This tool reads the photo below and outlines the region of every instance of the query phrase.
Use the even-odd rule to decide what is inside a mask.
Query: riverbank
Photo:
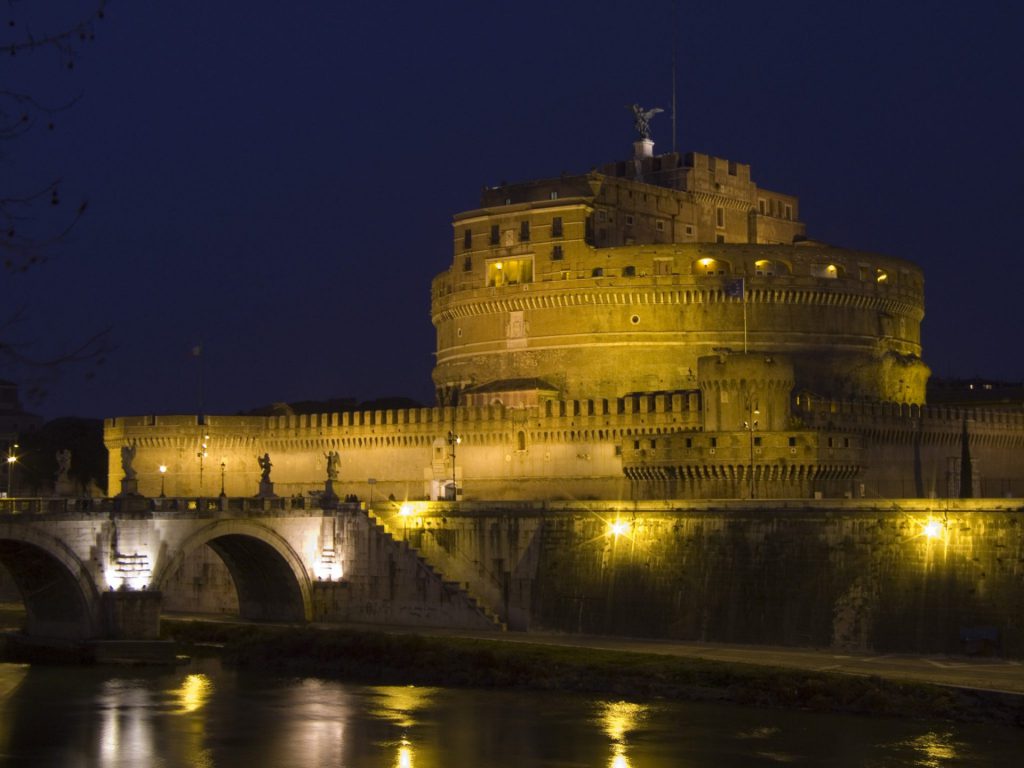
[[[717,701],[751,706],[964,722],[987,722],[1024,727],[1024,696],[935,685],[753,664],[722,662],[645,653],[557,646],[468,638],[390,633],[349,629],[265,626],[165,619],[163,624],[166,637],[187,646],[217,644],[227,664],[290,675],[318,677],[371,684],[528,689],[599,693],[631,700]]]

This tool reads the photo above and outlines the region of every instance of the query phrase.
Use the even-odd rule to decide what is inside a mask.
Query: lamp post
[[[202,498],[203,490],[204,461],[208,454],[207,450],[208,446],[209,435],[204,433],[200,449],[197,455],[199,459],[199,494]]]
[[[225,478],[226,462],[222,460],[220,467],[220,481],[221,479],[220,495],[219,493],[220,498],[226,498],[225,487]]]
[[[456,448],[461,442],[461,436],[457,434],[453,431],[449,431],[447,438],[448,443],[450,446],[450,452],[452,475],[452,501],[457,501],[456,463]]]
[[[160,498],[165,498],[165,477],[167,470],[167,465],[161,464],[158,468],[160,475],[161,483]]]
[[[13,498],[13,479],[15,464],[17,463],[18,459],[16,452],[19,446],[15,442],[9,445],[7,460],[8,473],[7,494],[8,498]]]
[[[748,431],[749,443],[749,491],[751,499],[755,498],[754,459],[754,432],[757,428],[759,423],[756,417],[760,414],[752,399],[748,403],[748,420],[744,421],[744,429]]]

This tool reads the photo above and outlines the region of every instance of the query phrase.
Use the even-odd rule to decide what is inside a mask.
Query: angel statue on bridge
[[[265,453],[262,457],[257,457],[258,464],[261,470],[261,482],[266,483],[270,482],[270,474],[272,466],[272,463],[269,456],[269,453]]]
[[[125,480],[132,480],[136,478],[136,473],[132,466],[137,450],[136,444],[133,441],[132,443],[121,446],[120,452],[121,462]]]
[[[327,475],[328,481],[335,481],[338,479],[340,462],[340,454],[336,451],[331,451],[328,453],[324,454],[326,461]]]

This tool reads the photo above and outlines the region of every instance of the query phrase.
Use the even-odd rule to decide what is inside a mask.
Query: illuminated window
[[[500,231],[498,225],[492,225],[490,231],[490,245],[500,245]]]
[[[880,268],[876,270],[876,282],[881,283],[886,283],[888,280],[888,275],[886,271]]]
[[[520,233],[519,238],[521,242],[525,242],[530,240],[530,222],[527,220],[523,220],[525,221],[520,222]]]
[[[563,260],[564,256],[563,251],[563,247],[560,245],[556,245],[552,247],[551,260]]]
[[[551,191],[549,197],[549,199],[554,200],[558,199],[559,194],[558,191]]]
[[[554,217],[552,221],[551,233],[552,237],[563,237],[563,222],[562,217]]]
[[[775,272],[775,266],[773,262],[769,260],[759,260],[755,262],[755,274],[759,276],[774,276]]]
[[[463,245],[465,249],[471,248],[472,244],[472,234],[471,229],[467,228],[464,231],[464,238]]]
[[[486,285],[497,287],[516,284],[529,283],[533,281],[533,258],[519,258],[515,259],[494,260],[487,263]]]

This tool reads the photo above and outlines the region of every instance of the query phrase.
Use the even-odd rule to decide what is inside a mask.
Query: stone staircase
[[[469,590],[467,583],[451,580],[441,571],[437,564],[430,561],[404,537],[395,535],[385,521],[368,509],[364,509],[371,531],[374,535],[388,543],[396,552],[413,564],[419,576],[430,582],[438,584],[448,600],[455,604],[462,603],[466,610],[479,617],[481,626],[475,627],[506,631],[507,626],[487,605]]]

